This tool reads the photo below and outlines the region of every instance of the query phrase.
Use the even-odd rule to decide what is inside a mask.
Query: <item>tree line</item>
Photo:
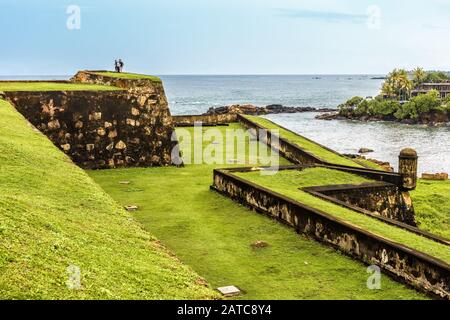
[[[411,91],[424,83],[431,83],[450,82],[450,77],[446,72],[438,71],[425,71],[421,68],[417,68],[410,72],[403,69],[396,69],[389,73],[382,86],[380,95],[372,99],[365,99],[361,97],[354,97],[339,106],[338,107],[340,116],[351,118],[373,117],[378,119],[387,120],[397,120],[399,121],[408,119],[415,122],[427,115],[433,114],[440,115],[442,119],[446,119],[450,118],[450,95],[445,98],[441,98],[440,93],[434,89],[426,93],[411,97]]]

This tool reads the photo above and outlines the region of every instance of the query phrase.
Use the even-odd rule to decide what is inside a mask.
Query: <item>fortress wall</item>
[[[272,143],[272,132],[264,128],[258,124],[250,120],[239,114],[238,113],[237,119],[244,127],[250,130],[254,130],[255,136],[264,143],[271,147],[273,149],[277,150],[279,154],[293,163],[303,165],[326,164],[324,161],[312,154],[300,148],[286,139],[277,136],[277,143]]]
[[[259,212],[263,213],[293,228],[297,231],[313,238],[369,265],[376,265],[395,278],[414,287],[419,290],[442,299],[450,299],[450,265],[445,262],[398,243],[390,241],[339,219],[322,211],[309,207],[289,198],[252,183],[232,174],[233,170],[245,170],[243,169],[215,169],[212,189]]]
[[[124,89],[116,91],[54,91],[32,92],[5,92],[4,96],[38,129],[42,132],[58,147],[71,157],[74,162],[85,169],[94,169],[143,166],[163,166],[171,164],[171,151],[178,143],[171,140],[174,129],[162,83],[142,79],[128,81],[119,79],[110,79],[84,72],[80,72],[72,80],[76,82],[107,84],[117,86]]]
[[[358,211],[362,209],[374,214],[413,226],[416,226],[414,209],[411,198],[408,192],[400,190],[398,186],[390,183],[379,182],[356,185],[336,185],[304,188],[303,190],[326,200],[331,201]]]

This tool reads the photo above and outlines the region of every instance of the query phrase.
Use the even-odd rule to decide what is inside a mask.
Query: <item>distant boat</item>
[[[375,80],[384,80],[387,78],[385,77],[373,77],[370,79]]]

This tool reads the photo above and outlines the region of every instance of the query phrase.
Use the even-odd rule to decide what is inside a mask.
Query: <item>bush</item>
[[[373,115],[385,117],[390,116],[397,112],[397,111],[400,107],[400,103],[398,101],[394,100],[385,100],[385,101],[378,102],[380,101],[375,101],[372,103],[371,114]]]
[[[417,120],[422,115],[430,112],[433,110],[439,110],[442,105],[442,101],[440,97],[439,92],[435,90],[432,90],[425,94],[419,95],[413,98],[408,102],[401,106],[395,114],[395,117],[400,120],[405,119],[410,119]]]
[[[364,100],[360,102],[358,106],[354,109],[353,114],[357,116],[361,116],[366,115],[369,113],[370,103],[366,100]]]
[[[343,104],[342,104],[338,106],[339,112],[340,115],[345,116],[350,116],[354,114],[354,110],[357,108],[360,103],[364,101],[365,100],[361,97],[355,96]]]
[[[439,92],[435,90],[432,90],[427,93],[415,97],[406,103],[402,105],[397,100],[387,99],[383,99],[377,96],[375,99],[367,100],[360,97],[354,97],[338,107],[340,116],[351,117],[373,116],[385,119],[391,119],[394,117],[399,120],[408,119],[418,120],[423,115],[435,111],[448,114],[450,117],[450,95],[445,100],[441,100]]]

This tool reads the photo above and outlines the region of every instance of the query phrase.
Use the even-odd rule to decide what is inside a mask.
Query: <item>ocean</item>
[[[281,104],[287,106],[298,106],[325,107],[334,108],[339,104],[356,94],[366,97],[376,95],[381,85],[381,80],[372,80],[376,75],[282,75],[244,75],[242,76],[161,76],[164,82],[165,88],[173,114],[195,114],[205,112],[208,108],[233,104],[249,103],[260,106],[265,106],[271,104]]]
[[[200,114],[212,107],[248,103],[260,106],[272,104],[281,104],[285,106],[321,107],[334,108],[348,99],[356,95],[364,97],[377,95],[383,81],[375,78],[381,75],[244,75],[240,76],[202,75],[160,75],[163,80],[171,111],[173,115],[192,114]],[[362,147],[375,150],[366,156],[389,162],[397,169],[399,152],[402,148],[411,147],[417,150],[419,155],[419,172],[450,172],[450,126],[432,127],[385,122],[331,121],[319,120],[315,119],[316,113],[300,113],[296,114],[281,114],[267,115],[266,117],[294,131],[342,153],[356,153]],[[36,76],[24,77],[13,77],[26,80],[39,79],[68,79],[70,76]],[[12,77],[0,77],[0,79],[12,79]]]

